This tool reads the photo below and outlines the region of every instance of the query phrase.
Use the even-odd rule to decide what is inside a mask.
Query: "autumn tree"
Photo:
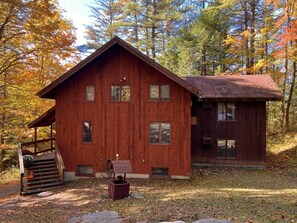
[[[75,38],[72,25],[62,17],[61,12],[57,5],[57,1],[9,0],[4,0],[0,2],[0,7],[2,15],[0,18],[0,101],[0,144],[10,144],[28,136],[25,126],[33,119],[48,108],[42,100],[32,97],[35,93],[65,71],[64,66],[68,64],[67,59],[70,55],[76,53],[73,45]]]

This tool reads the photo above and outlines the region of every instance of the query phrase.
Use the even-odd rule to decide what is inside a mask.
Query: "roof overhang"
[[[29,128],[42,127],[44,127],[52,125],[55,121],[55,106],[51,108],[43,114],[33,121],[28,125]]]

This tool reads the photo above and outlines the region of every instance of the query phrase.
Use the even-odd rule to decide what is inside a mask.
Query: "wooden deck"
[[[38,160],[38,161],[42,160],[55,159],[55,153],[53,152],[49,153],[36,156],[34,156],[34,160]]]

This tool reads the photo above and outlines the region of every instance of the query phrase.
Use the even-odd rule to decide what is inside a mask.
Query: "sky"
[[[76,36],[77,38],[76,45],[81,45],[85,43],[86,43],[86,39],[84,38],[85,34],[85,26],[91,24],[92,20],[90,17],[90,10],[88,6],[89,5],[94,1],[92,0],[59,0],[59,4],[61,8],[65,10],[64,16],[67,18],[72,20],[74,25],[76,29]]]

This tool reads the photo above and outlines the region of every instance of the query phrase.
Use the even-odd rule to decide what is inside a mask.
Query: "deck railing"
[[[55,138],[47,138],[49,139],[45,139],[28,142],[23,143],[19,143],[18,148],[18,153],[20,172],[20,193],[22,193],[24,188],[23,182],[24,180],[24,176],[25,172],[24,163],[23,159],[24,155],[31,155],[36,156],[50,152],[56,151],[55,152],[55,159],[60,176],[62,184],[64,181],[64,172],[65,168],[63,160],[59,149],[57,144],[55,140]]]
[[[22,151],[22,145],[20,142],[18,145],[18,156],[19,160],[20,176],[20,195],[23,191],[23,186],[24,170],[23,154]]]
[[[55,138],[47,138],[49,139],[45,139],[33,141],[29,142],[21,143],[21,149],[23,153],[23,155],[32,155],[36,156],[39,154],[44,153],[55,150],[54,145]]]

